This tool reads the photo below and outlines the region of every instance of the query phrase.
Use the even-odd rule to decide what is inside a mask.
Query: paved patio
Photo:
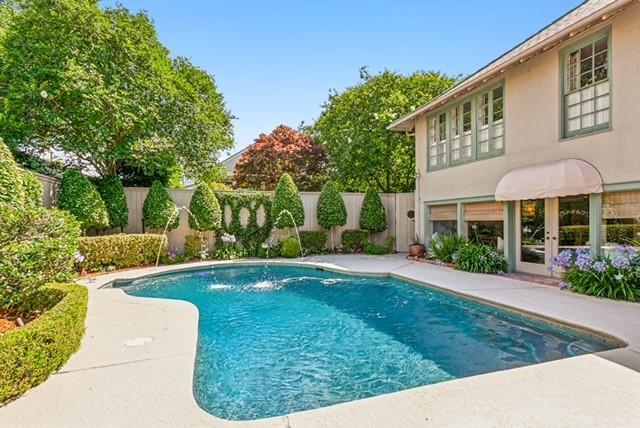
[[[414,281],[422,281],[445,290],[542,316],[621,339],[630,345],[625,348],[461,379],[275,418],[248,422],[225,421],[206,413],[197,406],[192,393],[192,380],[197,338],[197,310],[188,302],[132,297],[115,288],[100,288],[111,281],[186,268],[185,265],[134,270],[104,275],[84,281],[90,292],[86,334],[81,348],[57,374],[19,399],[0,409],[0,426],[24,427],[123,426],[221,426],[330,427],[518,426],[638,426],[640,412],[640,305],[590,298],[547,286],[500,277],[470,274],[432,265],[407,261],[403,255],[387,256],[317,256],[302,260],[330,269],[393,275]],[[137,337],[152,337],[153,341],[141,347],[125,347],[125,341]],[[194,267],[215,266],[218,261],[186,265]]]

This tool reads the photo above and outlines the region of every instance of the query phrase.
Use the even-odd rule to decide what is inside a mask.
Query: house
[[[442,95],[392,123],[388,129],[415,135],[416,159],[416,231],[428,242],[435,234],[458,233],[471,239],[495,245],[504,251],[511,270],[543,274],[552,257],[564,249],[588,248],[596,254],[609,252],[617,244],[628,243],[640,237],[640,80],[640,2],[636,0],[591,0],[582,4],[478,71]]]

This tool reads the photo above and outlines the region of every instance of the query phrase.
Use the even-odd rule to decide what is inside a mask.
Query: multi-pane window
[[[501,85],[493,88],[447,110],[430,117],[427,121],[428,159],[428,165],[430,169],[443,167],[449,164],[453,165],[479,158],[495,156],[504,153],[504,89]]]
[[[608,128],[610,120],[610,93],[609,58],[610,53],[609,44],[609,33],[596,36],[581,44],[571,48],[563,54],[564,68],[563,90],[564,114],[563,122],[564,130],[564,137],[569,137]]]
[[[447,133],[446,114],[442,113],[436,117],[430,119],[428,125],[428,148],[429,166],[430,168],[445,165],[447,161]]]
[[[471,102],[469,101],[455,107],[450,111],[451,147],[451,162],[453,163],[472,158],[472,137],[471,133],[472,127],[472,123]]]

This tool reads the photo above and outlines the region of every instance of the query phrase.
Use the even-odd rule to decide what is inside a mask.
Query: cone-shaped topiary
[[[318,222],[323,228],[330,229],[336,226],[344,226],[347,221],[347,210],[343,199],[333,182],[327,182],[324,186],[319,197],[317,205],[317,214]]]
[[[143,207],[143,220],[146,228],[157,229],[164,229],[173,214],[175,219],[168,225],[168,230],[173,230],[179,226],[179,216],[174,214],[177,208],[175,203],[171,199],[169,194],[160,181],[154,181],[144,202]]]
[[[360,214],[360,228],[374,233],[386,230],[387,226],[387,219],[385,210],[379,195],[375,190],[368,190],[365,195],[365,196]]]
[[[21,177],[25,200],[25,204],[32,207],[42,207],[44,204],[44,190],[42,185],[40,181],[32,172],[28,171],[22,171]]]
[[[94,185],[83,175],[79,171],[73,170],[68,170],[64,175],[62,179],[59,196],[58,207],[70,213],[78,220],[83,231],[90,229],[104,229],[109,227],[109,220],[107,210],[103,201]]]
[[[191,200],[189,209],[192,215],[189,216],[189,227],[194,230],[201,231],[205,231],[220,230],[222,219],[222,211],[218,200],[210,187],[205,184],[199,184],[194,192]]]
[[[291,217],[292,216],[295,222],[295,226],[301,227],[304,223],[305,216],[303,204],[297,188],[290,175],[286,173],[281,176],[275,192],[272,207],[272,218],[275,227],[282,229],[294,227]],[[291,216],[287,214],[279,215],[284,211],[291,212]]]
[[[123,185],[119,178],[113,175],[112,175],[98,182],[98,190],[105,204],[108,213],[110,228],[120,228],[122,229],[128,225],[128,207]]]
[[[9,148],[0,139],[0,203],[6,203],[14,205],[19,204],[21,205],[24,199],[24,194],[20,171]]]

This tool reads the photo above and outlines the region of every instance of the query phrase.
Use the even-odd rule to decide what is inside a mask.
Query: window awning
[[[603,192],[602,179],[597,169],[588,162],[577,159],[567,159],[524,167],[513,170],[504,175],[496,187],[495,198],[498,201],[537,199],[559,197]]]

